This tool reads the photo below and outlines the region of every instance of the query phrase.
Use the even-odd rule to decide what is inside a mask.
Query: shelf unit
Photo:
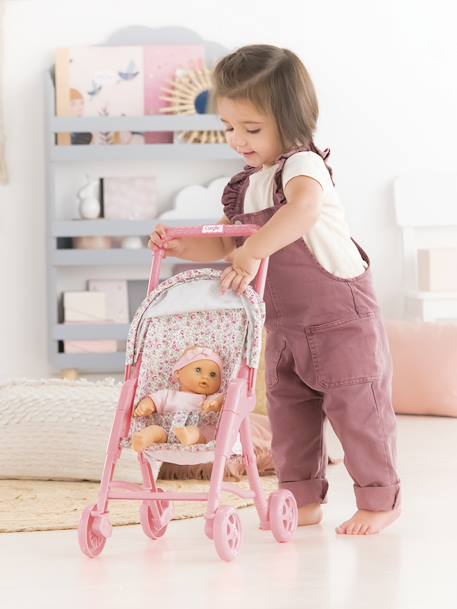
[[[216,115],[120,117],[62,118],[55,116],[55,93],[51,74],[47,71],[45,75],[46,109],[46,177],[48,220],[47,254],[48,266],[48,351],[51,368],[55,371],[70,368],[86,373],[121,372],[124,367],[125,353],[120,351],[115,353],[59,353],[59,340],[98,340],[107,339],[126,340],[130,324],[64,324],[59,321],[58,304],[60,293],[58,275],[70,267],[105,268],[124,267],[135,267],[141,270],[146,281],[153,256],[149,249],[130,250],[118,248],[99,250],[58,249],[58,239],[65,237],[90,236],[145,236],[151,233],[157,221],[153,220],[74,220],[57,218],[59,199],[56,190],[56,180],[61,168],[69,164],[107,162],[118,168],[123,161],[151,161],[156,160],[191,161],[237,161],[236,170],[242,165],[242,158],[225,144],[174,144],[122,145],[102,146],[98,145],[60,146],[56,144],[56,134],[74,132],[117,131],[165,132],[224,129]],[[168,225],[195,225],[197,220],[166,221]],[[214,223],[218,218],[198,219],[198,224]],[[179,259],[169,258],[169,264],[177,263]]]

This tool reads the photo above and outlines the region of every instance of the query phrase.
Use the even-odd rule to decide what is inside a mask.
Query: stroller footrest
[[[181,444],[156,444],[146,449],[144,452],[145,457],[151,462],[156,461],[187,465],[213,462],[215,458],[215,440],[205,444],[197,444],[189,446],[185,446]]]

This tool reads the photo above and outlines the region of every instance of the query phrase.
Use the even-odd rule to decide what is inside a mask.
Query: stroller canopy
[[[212,269],[193,269],[179,274],[164,281],[146,297],[138,309],[130,327],[126,351],[126,365],[136,364],[141,354],[141,364],[136,401],[156,390],[176,386],[176,382],[171,373],[175,362],[186,348],[197,345],[210,347],[219,354],[223,362],[221,391],[225,391],[228,381],[236,375],[244,357],[249,366],[254,368],[258,366],[260,356],[265,308],[260,296],[250,286],[241,297],[229,289],[224,295],[220,293],[220,272]]]

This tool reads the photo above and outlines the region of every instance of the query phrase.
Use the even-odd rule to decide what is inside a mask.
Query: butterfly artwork
[[[130,60],[126,70],[122,72],[121,70],[117,73],[120,78],[119,82],[118,83],[122,81],[130,81],[137,77],[140,73],[140,71],[136,69],[136,65],[134,61]]]
[[[56,64],[56,86],[57,108],[58,116],[91,117],[102,117],[140,116],[144,115],[144,52],[142,46],[87,46],[58,49]],[[73,143],[103,145],[128,144],[144,144],[144,134],[133,134],[129,132],[121,132],[107,128],[91,134],[86,134],[85,139],[69,133],[71,139],[58,136],[59,143],[66,139],[67,145]]]
[[[101,91],[102,89],[102,85],[97,83],[93,80],[92,81],[92,85],[91,90],[87,91],[87,93],[90,99],[94,99]]]

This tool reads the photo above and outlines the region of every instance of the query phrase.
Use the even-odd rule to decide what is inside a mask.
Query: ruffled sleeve
[[[246,167],[240,172],[234,176],[233,176],[224,189],[222,196],[222,201],[225,216],[231,221],[234,216],[243,212],[243,202],[241,197],[241,193],[246,180],[248,179],[250,172]]]

